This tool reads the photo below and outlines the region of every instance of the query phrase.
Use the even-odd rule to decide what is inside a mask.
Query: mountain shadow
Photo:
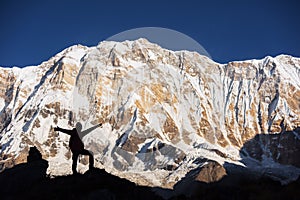
[[[279,133],[275,134],[258,134],[252,139],[246,142],[241,149],[241,156],[245,158],[250,158],[254,159],[258,161],[262,161],[264,159],[269,159],[284,165],[292,165],[300,168],[300,127],[299,127],[291,131],[283,131]],[[244,159],[245,163],[247,161]]]

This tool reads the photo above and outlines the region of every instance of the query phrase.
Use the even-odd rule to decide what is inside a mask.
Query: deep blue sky
[[[197,41],[205,48],[215,61],[223,63],[230,61],[254,58],[261,58],[267,55],[275,56],[282,53],[300,57],[300,4],[295,0],[252,1],[224,0],[217,1],[213,0],[201,1],[183,0],[179,1],[153,0],[146,1],[140,0],[126,0],[122,1],[116,0],[99,1],[93,0],[61,0],[43,1],[25,0],[27,1],[3,0],[0,3],[0,66],[17,66],[36,65],[48,59],[65,48],[74,44],[81,44],[94,47],[99,42],[115,34],[129,29],[148,26],[169,28],[184,33]]]

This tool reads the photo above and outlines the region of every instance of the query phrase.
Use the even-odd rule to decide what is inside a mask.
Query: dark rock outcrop
[[[202,167],[200,171],[196,177],[195,180],[206,183],[211,183],[216,182],[220,180],[225,176],[226,176],[226,171],[224,167],[218,163],[214,161],[209,162],[209,163]]]

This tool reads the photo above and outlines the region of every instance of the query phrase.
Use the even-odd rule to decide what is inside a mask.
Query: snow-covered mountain
[[[68,48],[40,65],[21,68],[0,68],[0,135],[1,153],[0,166],[1,170],[26,161],[26,157],[30,146],[36,146],[49,163],[48,173],[52,175],[71,174],[71,153],[68,148],[68,136],[54,131],[55,126],[72,129],[77,122],[81,122],[84,130],[100,123],[104,125],[82,138],[86,148],[94,153],[97,167],[142,185],[171,187],[193,169],[206,165],[208,160],[215,161],[224,166],[228,164],[242,166],[286,183],[299,177],[300,171],[300,59],[285,55],[257,60],[251,60],[219,64],[195,52],[181,51],[174,52],[163,48],[144,39],[134,41],[114,42],[101,42],[97,47],[87,47],[79,45]],[[87,170],[87,159],[82,156],[79,167],[82,172]]]

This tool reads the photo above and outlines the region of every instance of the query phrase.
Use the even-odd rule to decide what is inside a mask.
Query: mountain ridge
[[[203,157],[216,161],[221,164],[228,162],[249,167],[241,160],[254,160],[258,157],[263,158],[257,161],[262,168],[278,168],[289,169],[282,179],[283,182],[294,180],[299,176],[299,167],[296,161],[282,161],[282,157],[289,155],[289,149],[280,147],[283,137],[278,137],[273,145],[282,150],[272,152],[267,150],[268,143],[257,141],[263,148],[244,149],[246,153],[241,156],[240,151],[244,144],[259,134],[283,133],[289,130],[296,137],[287,139],[294,144],[292,155],[299,153],[299,128],[300,70],[300,59],[289,56],[281,55],[274,58],[268,57],[261,60],[251,60],[219,64],[194,52],[181,51],[175,52],[162,48],[143,39],[134,41],[116,42],[103,42],[95,47],[87,47],[76,45],[68,48],[37,67],[33,67],[9,70],[4,68],[1,78],[0,108],[1,112],[0,123],[2,169],[23,162],[29,146],[37,146],[49,163],[48,174],[61,175],[70,173],[70,153],[67,147],[68,138],[53,131],[53,127],[57,125],[70,129],[78,120],[87,128],[99,122],[103,123],[103,128],[98,130],[83,138],[86,147],[95,154],[97,168],[103,168],[140,184],[157,186],[163,184],[170,188],[187,173],[198,166],[192,163],[196,158]],[[82,173],[86,170],[85,164],[81,164]]]

